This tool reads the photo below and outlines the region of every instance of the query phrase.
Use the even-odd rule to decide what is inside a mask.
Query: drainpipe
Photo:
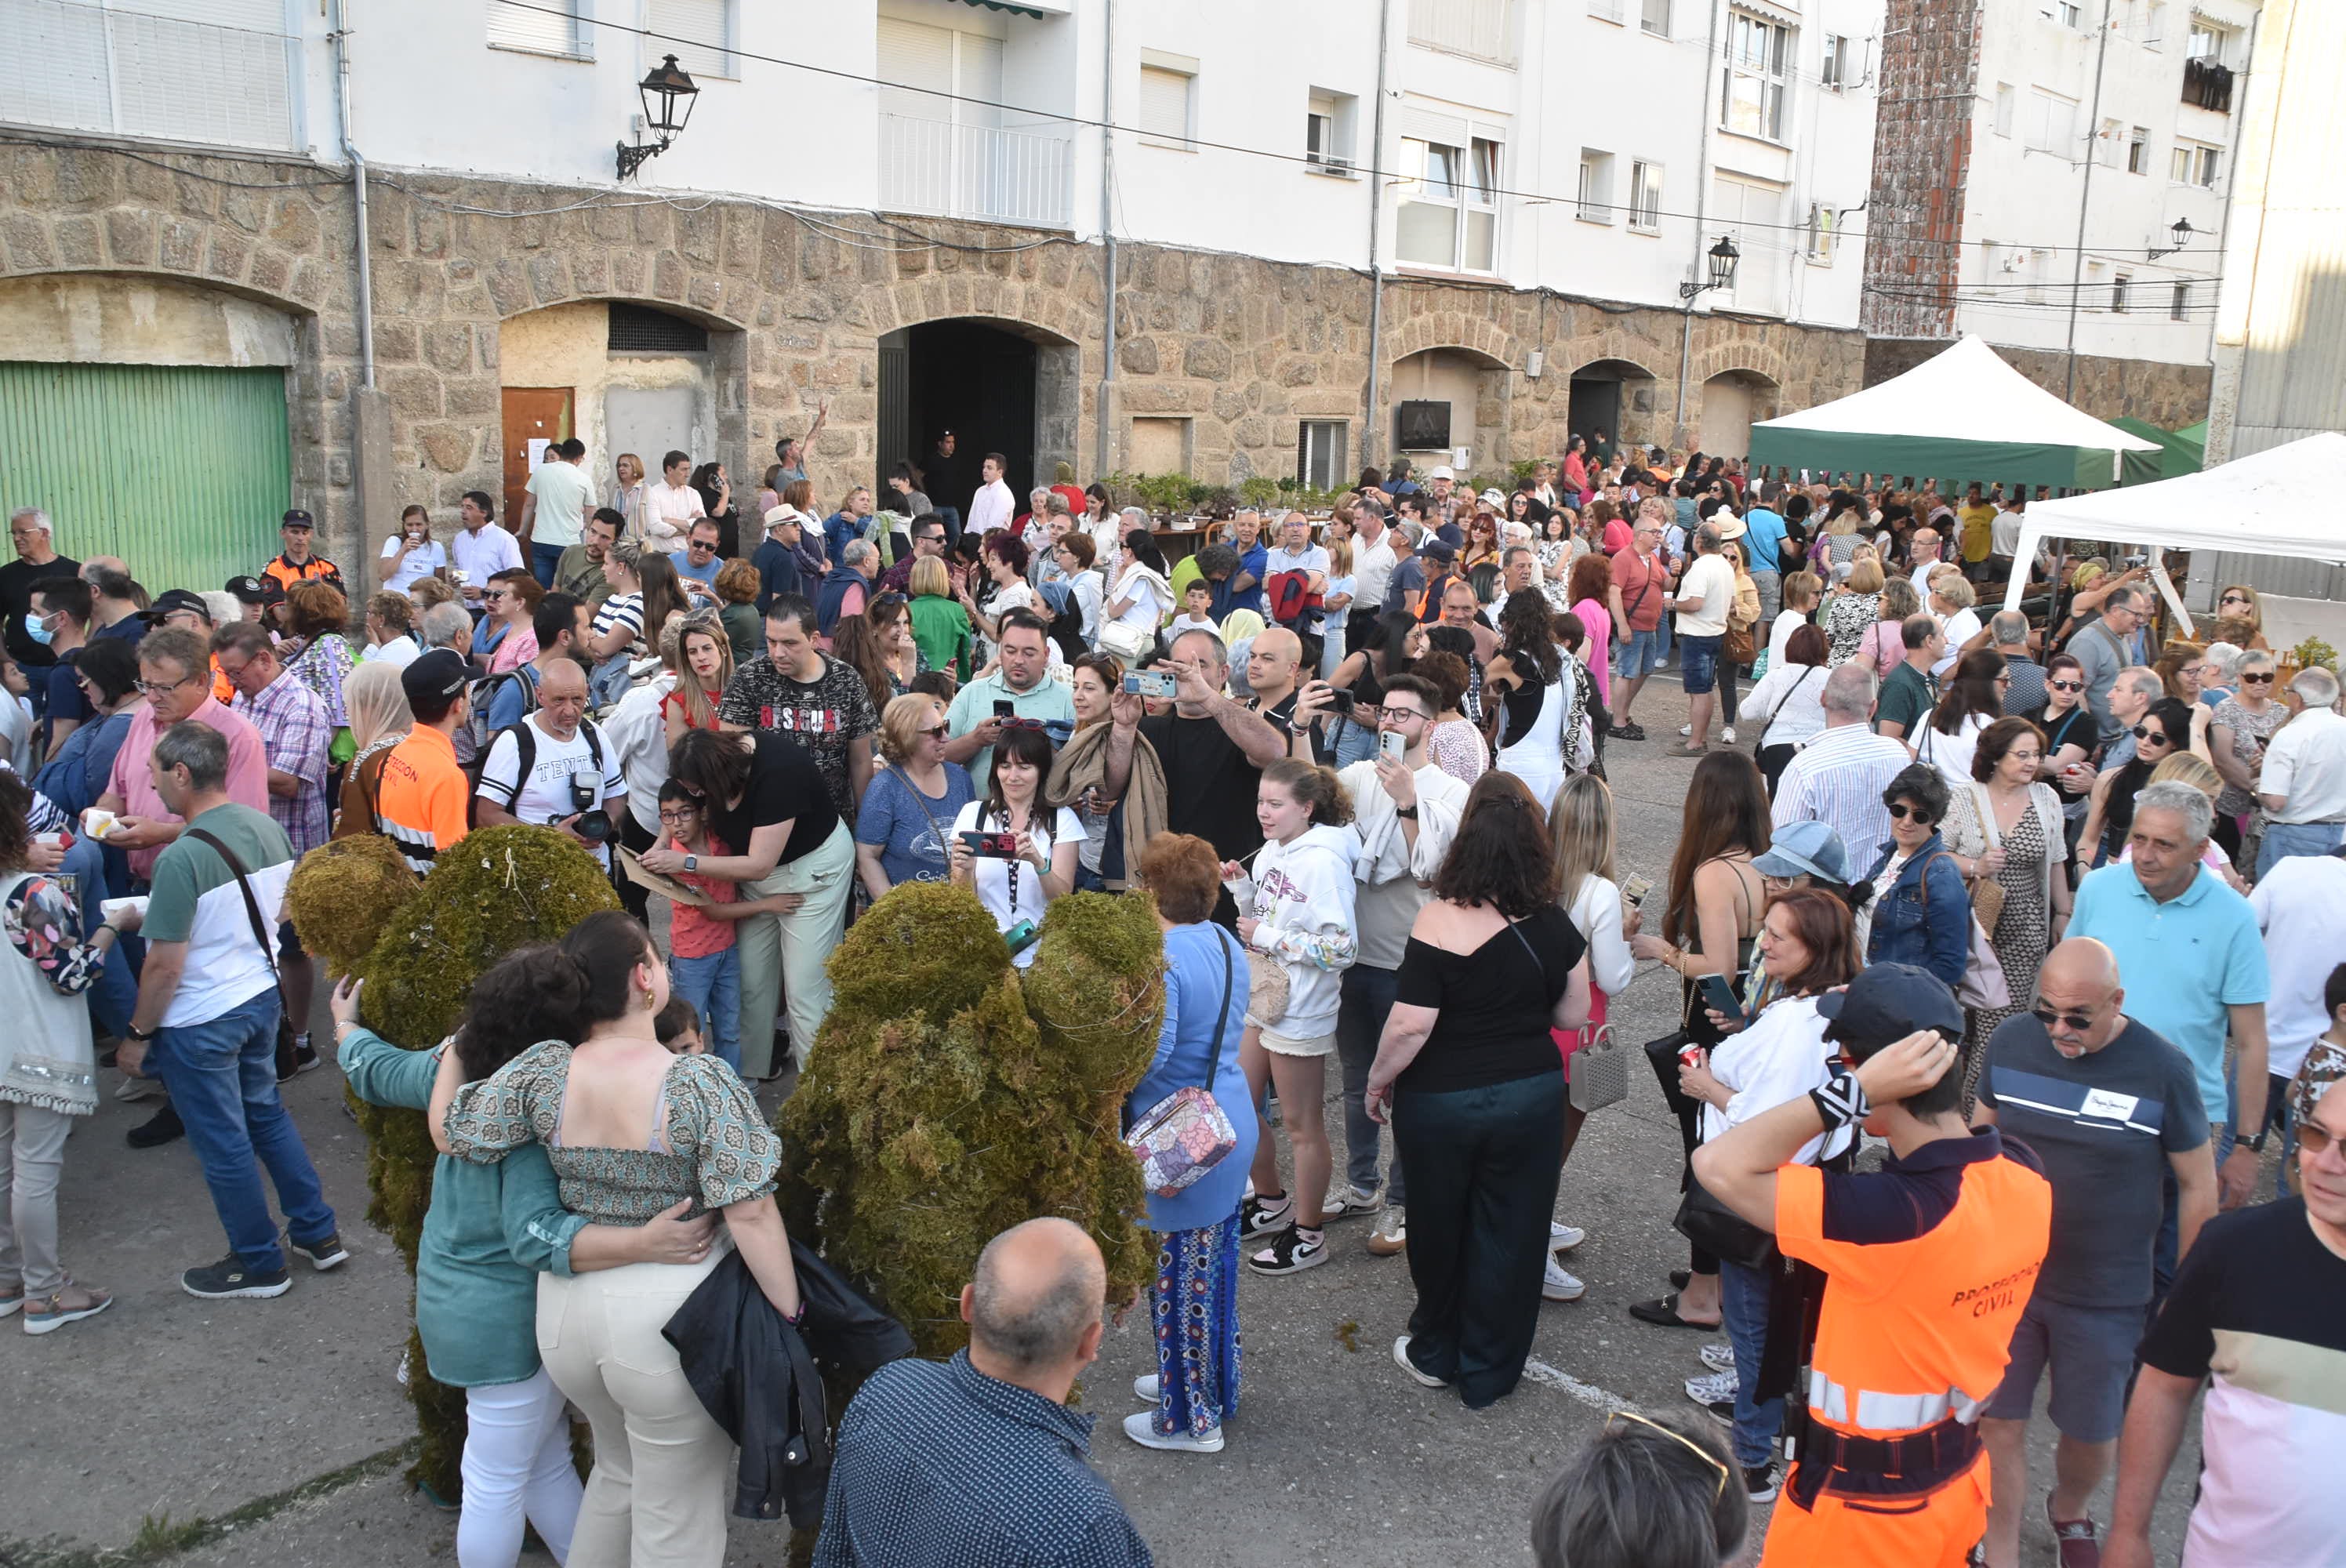
[[[1362,457],[1364,463],[1378,464],[1382,435],[1378,416],[1381,382],[1382,275],[1380,252],[1380,234],[1384,174],[1385,121],[1387,100],[1386,79],[1392,0],[1381,0],[1370,187],[1372,199],[1368,239],[1371,286],[1367,395]]]
[[[2099,109],[2110,25],[2108,0],[2105,0],[2100,24],[2094,87],[2086,128],[2086,160],[2080,193],[2070,299],[2068,303],[2066,349],[2066,367],[2064,400],[2074,403],[2076,364],[2076,338],[2082,285],[2088,204],[2099,138]]]
[[[335,54],[337,113],[342,149],[351,165],[354,205],[356,263],[356,311],[363,387],[370,392],[376,387],[376,369],[372,317],[371,272],[366,166],[353,141],[350,55],[348,49],[348,0],[332,0],[332,37]]]
[[[1704,68],[1705,83],[1701,99],[1700,150],[1698,160],[1698,186],[1691,279],[1701,281],[1706,276],[1706,248],[1704,244],[1713,119],[1709,87],[1716,74],[1712,64],[1719,56],[1719,4],[1715,0],[1710,9]],[[1668,445],[1695,449],[1695,435],[1690,423],[1686,418],[1695,302],[1690,297],[1683,302],[1682,341],[1676,409],[1677,428]],[[1614,433],[1617,443],[1621,436],[1617,427]]]
[[[1099,221],[1104,248],[1105,305],[1103,369],[1096,397],[1096,473],[1103,477],[1112,470],[1112,433],[1117,366],[1117,244],[1113,224],[1113,83],[1116,71],[1113,29],[1115,0],[1102,0],[1104,69],[1100,144]]]

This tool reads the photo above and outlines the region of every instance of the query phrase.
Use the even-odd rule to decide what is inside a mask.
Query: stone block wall
[[[171,277],[274,308],[291,321],[298,348],[288,379],[296,502],[319,515],[325,551],[346,562],[372,559],[359,514],[420,502],[444,518],[465,489],[498,490],[501,463],[500,323],[516,314],[578,300],[629,299],[688,317],[709,328],[719,452],[739,478],[761,472],[776,435],[804,433],[819,399],[831,411],[811,463],[822,495],[872,477],[879,423],[878,338],[940,318],[977,317],[1052,348],[1038,443],[1075,453],[1081,478],[1093,479],[1105,326],[1100,247],[984,226],[923,219],[934,248],[860,247],[839,238],[872,219],[811,219],[750,201],[670,206],[651,191],[598,192],[438,174],[378,173],[368,188],[377,382],[389,408],[391,495],[356,496],[354,393],[361,383],[351,185],[334,170],[307,163],[18,144],[0,148],[0,276],[64,272]],[[1128,243],[1119,249],[1117,402],[1109,411],[1110,467],[1119,465],[1132,416],[1191,419],[1194,475],[1208,482],[1294,472],[1300,419],[1347,419],[1354,455],[1390,445],[1392,364],[1426,348],[1456,349],[1487,369],[1474,420],[1504,439],[1475,457],[1478,471],[1562,450],[1573,370],[1603,359],[1647,372],[1624,385],[1623,436],[1663,445],[1694,445],[1704,380],[1734,372],[1792,411],[1859,387],[1866,351],[1859,333],[1698,314],[1683,365],[1681,313],[1423,279],[1387,280],[1374,442],[1360,427],[1369,376],[1370,280],[1354,271]],[[1526,374],[1533,350],[1544,351],[1543,374]]]

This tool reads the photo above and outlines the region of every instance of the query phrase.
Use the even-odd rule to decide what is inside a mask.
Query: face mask
[[[54,632],[46,623],[44,618],[29,612],[23,617],[27,635],[38,645],[47,646],[53,643]]]

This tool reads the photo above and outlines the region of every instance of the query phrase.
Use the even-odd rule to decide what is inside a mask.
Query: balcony
[[[1073,151],[1066,137],[884,113],[880,117],[880,205],[884,209],[1039,228],[1063,229],[1071,227]]]
[[[2186,61],[2182,83],[2181,102],[2220,114],[2229,114],[2235,72],[2214,58],[2195,57]]]
[[[1510,67],[1515,63],[1512,0],[1409,0],[1409,42],[1414,45]]]

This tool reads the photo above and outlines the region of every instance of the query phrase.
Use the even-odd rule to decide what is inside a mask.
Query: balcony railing
[[[882,113],[880,117],[880,199],[882,209],[1043,228],[1069,228],[1072,209],[1072,148],[1063,137]]]
[[[2219,62],[2209,58],[2193,58],[2186,61],[2180,101],[2218,113],[2229,113],[2235,73]]]

